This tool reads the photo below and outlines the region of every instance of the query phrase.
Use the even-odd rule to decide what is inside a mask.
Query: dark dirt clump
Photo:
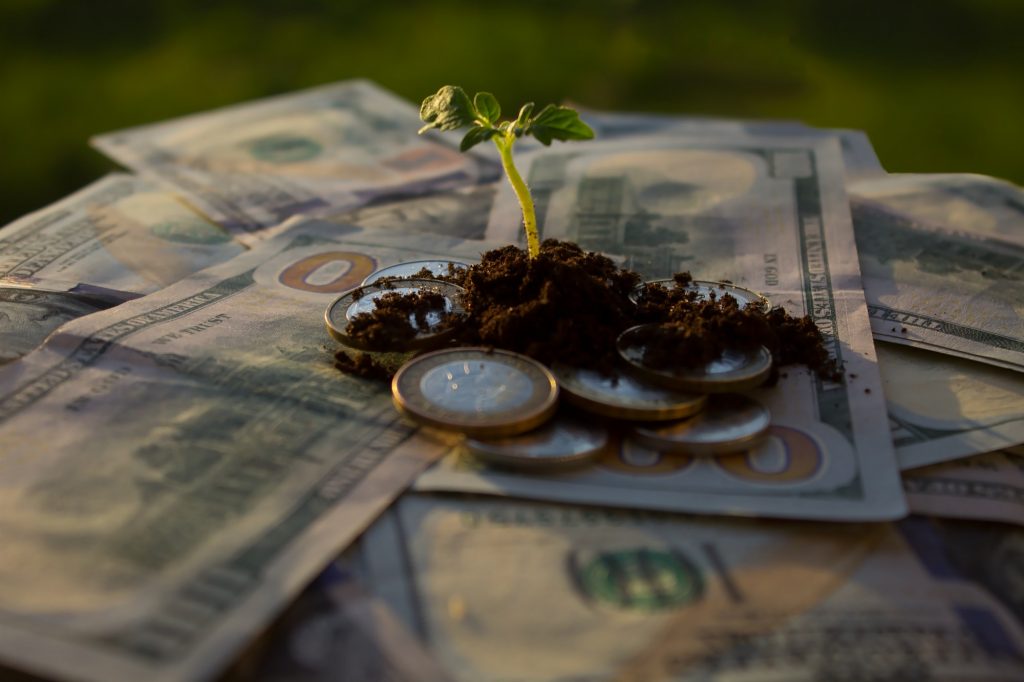
[[[641,322],[658,324],[644,330],[636,337],[645,343],[644,362],[654,368],[687,368],[709,363],[718,357],[722,348],[727,347],[742,351],[753,351],[763,345],[772,353],[775,366],[803,363],[823,378],[838,380],[840,376],[835,362],[825,349],[821,333],[809,317],[795,318],[779,306],[766,312],[757,306],[740,307],[738,301],[727,293],[702,300],[693,289],[674,288],[669,289],[660,285],[647,285],[637,304],[637,315]],[[674,280],[683,287],[692,280],[689,273],[680,273]]]
[[[433,314],[439,318],[439,327],[444,328],[457,322],[454,316],[445,310],[445,297],[437,292],[427,290],[404,294],[397,292],[384,293],[375,302],[375,310],[371,313],[360,313],[350,320],[346,331],[351,337],[359,339],[361,346],[385,349],[406,344],[417,336],[420,330],[428,327],[428,315]],[[410,324],[410,318],[416,321],[416,325]]]
[[[483,345],[521,352],[549,365],[557,362],[609,371],[617,364],[616,338],[630,326],[654,323],[647,335],[645,362],[654,367],[686,368],[705,364],[717,358],[723,349],[752,350],[763,345],[771,351],[777,365],[803,363],[824,378],[839,379],[836,366],[824,347],[822,335],[809,317],[795,319],[779,307],[767,312],[753,305],[741,309],[736,299],[728,294],[701,299],[694,290],[684,288],[693,279],[685,272],[673,277],[678,287],[644,286],[635,304],[629,297],[642,280],[637,273],[618,267],[611,259],[568,242],[544,240],[538,257],[531,261],[524,250],[512,245],[484,253],[481,262],[465,271],[451,271],[440,279],[462,286],[466,291],[463,303],[467,313],[451,344],[456,345]],[[377,339],[407,340],[418,332],[409,322],[409,313],[429,305],[422,300],[402,301],[404,296],[387,294],[378,301],[374,313],[355,317],[346,332],[374,346]],[[441,304],[431,299],[429,311],[436,311]]]
[[[627,296],[640,281],[639,274],[618,268],[608,257],[583,250],[573,243],[544,240],[539,255],[532,263],[523,249],[511,246],[485,253],[480,264],[469,269],[462,284],[466,290],[466,306],[469,316],[460,340],[465,343],[498,347],[526,354],[546,364],[560,362],[583,366],[610,369],[616,355],[615,340],[619,333],[633,323],[633,305]]]
[[[347,374],[384,382],[389,381],[392,375],[387,367],[373,359],[368,353],[352,353],[342,350],[335,352],[335,368]]]

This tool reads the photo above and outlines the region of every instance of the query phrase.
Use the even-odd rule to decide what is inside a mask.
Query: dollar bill
[[[169,680],[210,678],[245,644],[442,449],[399,420],[386,385],[342,375],[333,368],[334,345],[323,326],[326,305],[379,266],[417,258],[476,257],[481,243],[443,237],[376,232],[310,220],[228,263],[209,268],[159,292],[70,322],[23,359],[0,367],[0,569],[0,660],[12,667],[75,680]]]
[[[358,543],[349,548],[342,557],[328,565],[252,648],[220,678],[220,682],[345,682],[357,680],[380,682],[451,682],[451,678],[381,600],[366,592],[349,565],[358,559]]]
[[[99,298],[83,296],[62,292],[43,291],[29,288],[7,287],[0,286],[0,365],[15,360],[39,346],[50,333],[66,322],[91,313],[111,307],[113,302]]]
[[[0,230],[0,284],[16,283],[46,290],[114,298],[124,300],[153,292],[203,268],[228,260],[246,250],[222,228],[188,206],[180,196],[151,181],[125,174],[111,174],[54,204],[18,220]]]
[[[473,182],[484,174],[479,157],[466,155],[437,135],[417,136],[421,124],[416,106],[366,80],[351,80],[95,137],[92,145],[117,161],[137,171],[155,175],[189,196],[203,211],[250,243],[260,239],[260,231],[296,214],[324,214],[357,207],[383,195],[417,193]]]
[[[424,232],[459,237],[465,239],[484,239],[488,220],[497,186],[494,182],[434,193],[427,195],[396,198],[370,204],[356,210],[325,216],[328,220],[368,228],[407,232]]]
[[[1024,448],[1017,447],[985,454],[957,461],[934,465],[903,472],[903,482],[909,505],[914,512],[943,517],[974,519],[1024,525]]]
[[[852,184],[851,203],[859,253],[875,338],[946,353],[1024,372],[1024,190],[994,179],[968,175],[898,176]]]
[[[909,469],[984,453],[1024,443],[1024,378],[1018,373],[948,355],[880,341],[876,346],[894,444],[901,469]]]
[[[847,371],[839,382],[823,381],[800,366],[785,367],[778,385],[754,394],[771,409],[774,425],[760,447],[740,455],[711,459],[663,455],[626,438],[595,466],[569,475],[535,476],[485,469],[455,451],[417,480],[417,489],[481,492],[572,502],[656,508],[677,511],[839,519],[898,518],[905,510],[863,295],[861,289],[838,148],[834,140],[781,139],[719,140],[672,137],[640,147],[631,142],[567,146],[527,158],[526,172],[537,199],[543,236],[573,239],[586,248],[616,255],[626,264],[652,280],[687,269],[698,279],[726,279],[761,292],[796,316],[810,314],[825,336],[827,349]],[[491,238],[518,239],[518,207],[509,204],[503,190],[498,196],[487,233]]]
[[[622,137],[637,138],[648,135],[660,136],[673,135],[725,137],[729,136],[772,135],[791,137],[834,137],[839,141],[842,152],[846,178],[853,179],[878,176],[886,173],[866,134],[862,131],[846,129],[822,129],[808,126],[798,121],[784,120],[733,119],[713,117],[683,116],[598,111],[579,106],[581,116],[594,130],[599,139],[613,139]]]
[[[956,230],[1018,243],[1024,242],[1024,234],[1020,231],[1024,220],[1024,188],[1004,180],[977,174],[953,173],[927,174],[900,173],[858,182],[849,188],[852,196],[876,201],[917,221],[946,226]]]
[[[359,552],[370,590],[382,598],[456,680],[518,682],[585,680],[672,680],[705,682],[735,680],[866,680],[1007,681],[1024,676],[1024,602],[1018,589],[1024,529],[913,517],[897,525],[845,525],[696,518],[600,508],[497,500],[406,495],[370,529]]]

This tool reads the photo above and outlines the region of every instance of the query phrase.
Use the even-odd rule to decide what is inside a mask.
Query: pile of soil
[[[545,364],[562,363],[610,372],[617,363],[616,339],[623,330],[639,324],[656,323],[647,336],[645,362],[653,367],[696,367],[716,359],[725,347],[751,351],[763,345],[770,350],[777,366],[801,362],[824,378],[836,379],[839,371],[825,349],[820,332],[809,317],[794,318],[778,307],[766,312],[754,305],[741,308],[735,298],[726,293],[701,300],[693,290],[647,285],[636,304],[628,297],[642,281],[638,273],[620,268],[606,256],[584,251],[574,243],[548,239],[543,242],[538,257],[531,260],[525,250],[512,246],[486,252],[479,264],[438,277],[427,272],[423,276],[455,283],[467,290],[463,304],[468,314],[462,319],[448,318],[444,324],[458,324],[451,346],[489,346],[523,353]],[[382,295],[374,312],[355,316],[346,333],[369,344],[387,334],[395,338],[410,338],[417,332],[409,322],[410,313],[438,312],[443,302],[428,295],[404,296]],[[366,355],[339,350],[337,368],[366,378],[387,379],[392,372]],[[691,280],[689,273],[679,273],[674,280],[683,286]]]

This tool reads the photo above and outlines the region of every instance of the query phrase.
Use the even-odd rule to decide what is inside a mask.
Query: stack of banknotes
[[[0,660],[2,679],[110,680],[428,680],[521,682],[615,680],[1024,680],[1024,190],[1008,182],[972,174],[886,174],[863,133],[776,122],[581,111],[598,136],[592,142],[517,148],[517,160],[534,194],[543,236],[571,239],[653,279],[687,269],[698,279],[731,280],[816,323],[844,370],[841,382],[824,381],[798,366],[784,368],[778,386],[755,393],[774,415],[769,437],[751,451],[712,459],[666,455],[623,439],[592,467],[553,475],[492,470],[397,416],[387,386],[337,373],[322,315],[328,303],[381,266],[418,259],[478,260],[480,252],[521,239],[519,206],[488,150],[459,154],[457,137],[418,133],[418,107],[365,80],[345,82],[96,137],[93,145],[127,168],[0,229]]]

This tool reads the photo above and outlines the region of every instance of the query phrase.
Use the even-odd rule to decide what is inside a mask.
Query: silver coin
[[[741,309],[751,305],[759,307],[762,311],[767,313],[771,308],[770,300],[765,296],[749,289],[728,283],[700,280],[692,280],[686,287],[686,291],[696,291],[699,299],[704,300],[710,299],[713,294],[718,299],[724,294],[728,294],[735,298]],[[639,285],[630,293],[629,298],[635,305],[641,301],[644,289],[647,285],[658,284],[670,290],[678,286],[673,279],[660,279],[649,281]]]
[[[701,367],[689,368],[651,368],[643,363],[644,347],[637,339],[645,325],[628,328],[618,337],[617,344],[619,355],[638,376],[655,384],[693,393],[712,393],[735,392],[749,390],[761,385],[771,372],[772,358],[770,352],[763,346],[754,351],[746,352],[725,348],[719,358]]]
[[[635,426],[631,435],[638,443],[660,452],[705,455],[727,454],[747,449],[756,444],[766,434],[771,422],[770,411],[759,402],[747,396],[735,394],[712,395],[704,410],[692,418],[666,424]]]
[[[462,302],[463,289],[456,285],[435,280],[421,279],[401,279],[388,282],[358,287],[345,293],[329,305],[325,312],[325,324],[330,335],[343,344],[360,350],[379,351],[403,351],[427,348],[438,345],[456,333],[455,327],[439,328],[444,315],[461,315],[465,313]],[[409,294],[423,291],[434,291],[444,296],[444,309],[427,313],[425,320],[426,324],[421,327],[413,314],[409,315],[410,324],[418,331],[414,338],[400,341],[378,348],[371,348],[347,334],[348,323],[359,313],[373,313],[377,299],[388,293]]]
[[[552,369],[566,401],[588,411],[612,418],[642,421],[657,421],[679,419],[695,414],[702,409],[706,399],[705,395],[687,393],[654,385],[629,375],[620,373],[608,377],[598,371],[556,364]]]
[[[598,424],[590,423],[563,413],[558,415],[540,427],[522,434],[494,439],[467,438],[464,443],[467,450],[480,459],[497,465],[522,469],[540,469],[547,470],[574,467],[591,461],[598,456],[607,445],[609,440],[608,429]]]
[[[414,278],[418,276],[424,278],[419,273],[426,268],[433,276],[443,276],[449,274],[449,266],[453,266],[456,271],[463,272],[468,269],[469,264],[461,261],[447,260],[416,260],[392,265],[373,272],[362,281],[361,286],[372,284],[385,277]]]
[[[518,434],[535,428],[549,419],[557,407],[558,387],[553,375],[541,364],[526,356],[502,350],[482,348],[454,348],[427,353],[408,362],[395,375],[392,382],[393,399],[398,410],[419,423],[481,437],[494,437]]]

